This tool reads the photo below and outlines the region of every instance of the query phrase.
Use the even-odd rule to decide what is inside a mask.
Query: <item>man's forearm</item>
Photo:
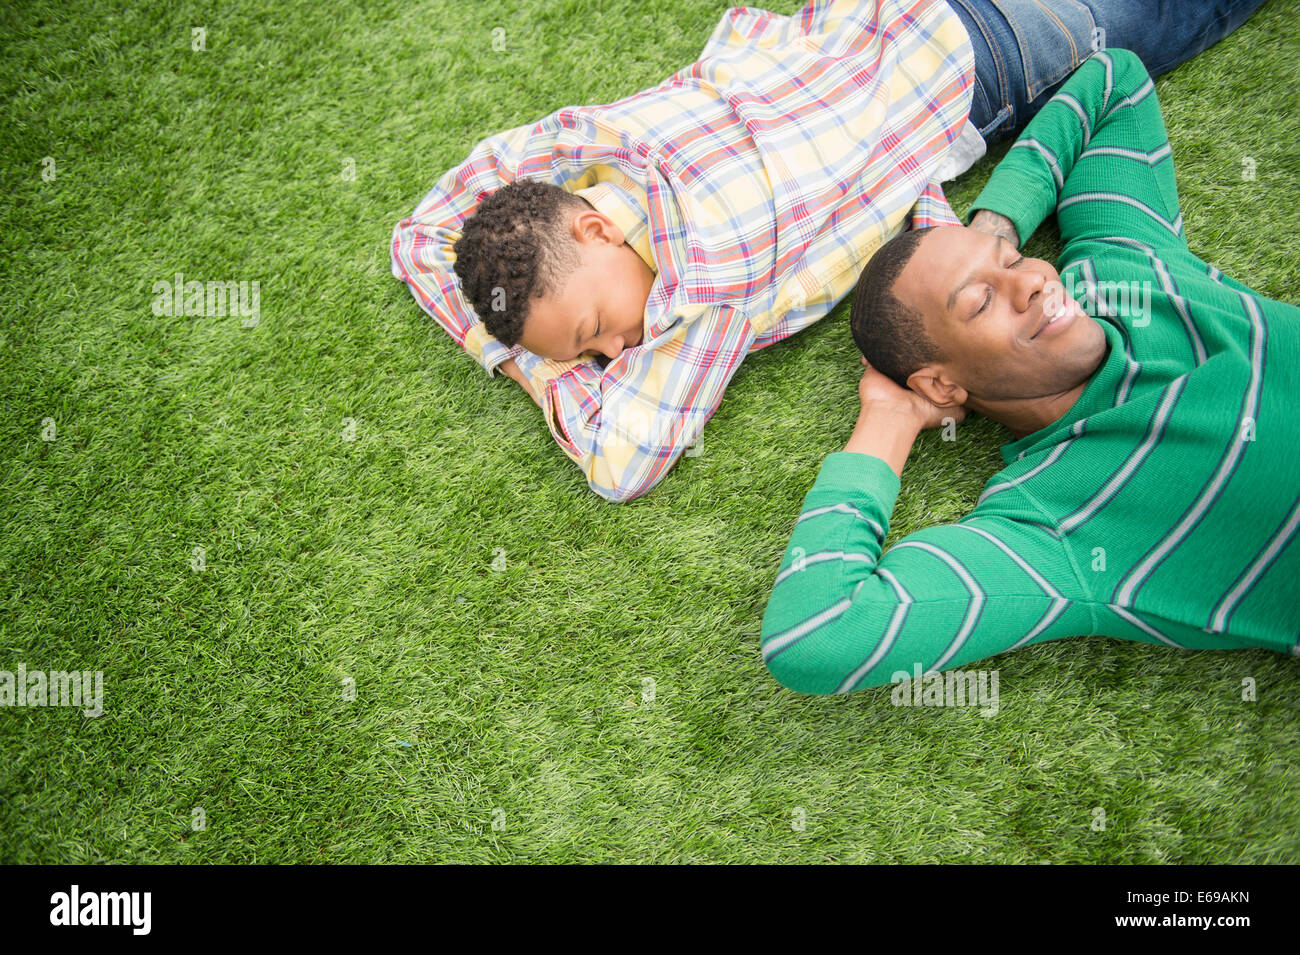
[[[881,409],[868,411],[860,414],[851,438],[842,451],[866,454],[883,459],[900,478],[913,445],[923,426],[912,414]]]

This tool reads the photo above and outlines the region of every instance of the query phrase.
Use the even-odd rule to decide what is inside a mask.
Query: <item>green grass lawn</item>
[[[697,57],[725,1],[252,3],[7,3],[0,12],[4,271],[0,272],[0,670],[103,670],[104,715],[92,719],[71,708],[0,708],[0,862],[922,862],[1300,862],[1300,688],[1295,661],[1266,651],[1184,652],[1097,637],[1060,641],[999,657],[1001,711],[892,707],[889,687],[830,698],[789,693],[767,675],[759,651],[760,618],[798,510],[825,456],[844,447],[857,416],[858,357],[847,330],[847,302],[815,327],[746,360],[699,445],[651,494],[623,506],[600,500],[551,438],[534,403],[508,378],[489,379],[425,314],[388,269],[391,229],[483,137],[571,105],[612,101],[653,85]],[[1156,83],[1172,141],[1189,243],[1204,259],[1269,296],[1297,303],[1297,0],[1270,0],[1240,31]],[[964,515],[1000,462],[1001,427],[979,418],[952,444],[924,434],[905,473],[890,539]],[[185,279],[260,282],[260,320],[154,314],[154,284]],[[949,192],[963,213],[1005,149],[997,149]],[[1055,258],[1060,241],[1048,226],[1029,243],[1030,254]],[[1243,679],[1256,680],[1258,701],[1242,702]]]

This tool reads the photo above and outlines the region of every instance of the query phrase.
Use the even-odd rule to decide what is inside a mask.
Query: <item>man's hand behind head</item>
[[[860,361],[865,369],[859,384],[860,416],[890,414],[901,416],[915,421],[922,431],[945,426],[948,418],[958,422],[963,421],[967,413],[965,408],[959,405],[941,407],[908,388],[901,387],[884,374],[871,367],[866,358],[862,357]]]

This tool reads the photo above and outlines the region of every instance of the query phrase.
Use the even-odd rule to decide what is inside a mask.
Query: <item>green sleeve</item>
[[[1125,237],[1156,247],[1185,246],[1170,147],[1152,80],[1139,58],[1128,50],[1101,50],[1080,66],[1032,120],[995,170],[969,211],[967,220],[982,207],[1011,218],[1023,243],[1049,214],[1056,210],[1063,242],[1086,238]]]
[[[1095,622],[1065,544],[1041,523],[1014,519],[1011,511],[978,508],[960,523],[926,528],[904,538],[882,555],[889,519],[899,491],[900,480],[882,459],[860,453],[840,452],[828,455],[796,522],[762,622],[763,659],[771,675],[786,688],[808,694],[840,693],[902,681],[900,674],[946,670],[1031,643],[1094,632]],[[997,496],[1041,522],[1044,515],[1012,489]]]

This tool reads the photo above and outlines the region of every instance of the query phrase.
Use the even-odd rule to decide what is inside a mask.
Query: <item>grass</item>
[[[848,441],[860,371],[842,307],[815,327],[744,362],[700,443],[652,494],[624,506],[602,502],[554,444],[530,399],[506,378],[490,380],[428,319],[388,269],[391,228],[480,138],[570,105],[612,101],[654,84],[696,58],[725,2],[376,2],[364,4],[12,3],[0,10],[4,269],[0,273],[0,668],[103,670],[106,712],[95,720],[71,709],[0,708],[0,862],[1300,862],[1300,691],[1294,661],[1263,651],[1183,653],[1100,637],[1058,642],[999,657],[1002,711],[891,707],[888,687],[837,698],[799,697],[769,678],[759,656],[759,621],[795,517],[824,457]],[[1271,0],[1236,34],[1159,81],[1192,249],[1260,292],[1295,303],[1296,189],[1294,0]],[[890,539],[965,514],[999,461],[1000,427],[978,419],[954,447],[926,434],[907,469]],[[198,280],[260,281],[261,320],[154,315],[152,285],[179,273]],[[959,212],[974,199],[1001,148],[949,192]],[[1046,228],[1028,248],[1054,258],[1060,241]],[[1244,677],[1258,682],[1258,702],[1241,701]],[[1256,181],[1241,179],[1243,156],[1257,160]],[[190,49],[194,26],[206,28],[205,51]],[[56,180],[42,180],[43,157],[55,158]]]

